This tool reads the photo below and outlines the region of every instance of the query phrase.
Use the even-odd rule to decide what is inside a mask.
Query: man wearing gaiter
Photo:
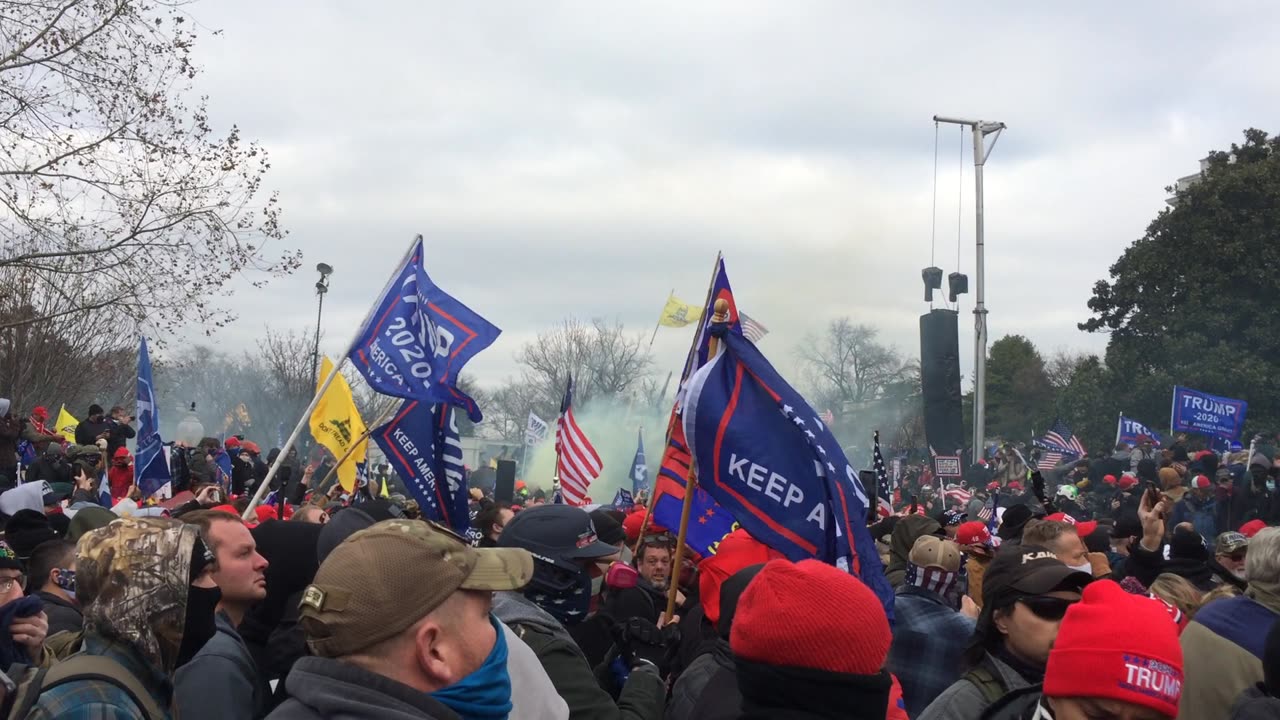
[[[512,710],[512,682],[508,670],[508,644],[498,621],[490,612],[492,592],[522,588],[533,576],[533,560],[526,551],[514,549],[476,549],[445,527],[417,520],[388,520],[352,534],[328,555],[302,598],[300,620],[313,656],[298,659],[286,679],[289,698],[267,717],[276,720],[308,720],[314,718],[405,720],[504,720]]]
[[[28,720],[67,720],[168,718],[174,671],[193,657],[215,632],[214,611],[221,596],[212,578],[213,557],[199,537],[197,528],[168,519],[125,517],[84,535],[77,545],[76,591],[84,610],[84,634],[81,654],[112,664],[114,681],[99,677],[75,677],[56,685],[50,682],[59,668],[74,667],[74,657],[52,668]]]

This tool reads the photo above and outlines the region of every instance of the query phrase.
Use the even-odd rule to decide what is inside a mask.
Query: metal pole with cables
[[[984,234],[983,179],[984,165],[1002,130],[1006,128],[1005,123],[951,118],[934,115],[933,120],[937,123],[945,123],[971,127],[973,135],[973,153],[975,169],[976,279],[975,302],[975,372],[972,453],[975,462],[982,452],[985,435],[986,352],[987,344],[987,310],[985,306],[984,263],[985,240]],[[990,147],[985,144],[986,135],[994,135]]]

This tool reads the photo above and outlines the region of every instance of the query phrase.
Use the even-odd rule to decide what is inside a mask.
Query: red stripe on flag
[[[602,464],[598,454],[577,423],[570,406],[558,419],[556,440],[559,459],[557,470],[561,485],[561,490],[566,503],[579,506],[585,504],[590,483],[600,475]]]

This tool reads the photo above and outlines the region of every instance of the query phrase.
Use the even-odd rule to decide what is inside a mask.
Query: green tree
[[[1009,440],[1028,439],[1033,430],[1042,432],[1052,420],[1054,393],[1047,373],[1044,359],[1031,341],[1020,335],[1008,335],[991,344],[987,365],[986,430],[987,436],[999,436]]]
[[[1275,427],[1280,418],[1280,397],[1273,392],[1280,360],[1280,275],[1271,270],[1280,263],[1280,152],[1280,141],[1254,128],[1244,133],[1245,143],[1209,155],[1199,180],[1177,191],[1172,207],[1163,210],[1110,269],[1110,279],[1097,282],[1088,305],[1094,316],[1079,325],[1085,331],[1111,333],[1105,359],[1124,410],[1153,423],[1167,413],[1174,383],[1249,401],[1248,423],[1252,428]]]
[[[1112,381],[1111,374],[1097,355],[1079,355],[1074,357],[1068,370],[1060,365],[1063,382],[1057,389],[1056,414],[1069,424],[1073,432],[1091,453],[1110,449],[1114,443],[1117,415],[1121,408],[1111,387]]]

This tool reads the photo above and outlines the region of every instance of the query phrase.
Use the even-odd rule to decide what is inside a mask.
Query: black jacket
[[[37,482],[42,480],[51,483],[72,483],[71,466],[64,460],[52,461],[46,456],[42,456],[26,468],[26,482]]]
[[[711,690],[708,686],[713,676],[722,669],[734,674],[735,669],[733,655],[727,640],[717,638],[711,651],[698,656],[681,674],[672,688],[671,695],[667,705],[665,720],[706,720],[705,716],[697,713],[696,709],[700,700]],[[740,707],[740,694],[737,690],[736,674],[732,679],[733,697],[727,697],[722,694],[716,694],[717,703],[727,704],[730,699],[738,700],[731,705],[735,712],[728,717],[735,717]]]
[[[851,675],[804,668],[780,667],[751,662],[737,658],[738,684],[742,692],[742,712],[739,720],[838,720],[883,719],[887,712],[891,681],[887,671],[874,676]]]
[[[64,600],[54,594],[39,590],[36,594],[44,603],[44,608],[48,621],[47,635],[63,632],[80,633],[83,627],[83,617],[82,612],[78,604]]]
[[[96,422],[88,419],[80,422],[77,426],[75,432],[76,445],[94,445],[99,435],[110,432],[109,425],[105,419]]]

